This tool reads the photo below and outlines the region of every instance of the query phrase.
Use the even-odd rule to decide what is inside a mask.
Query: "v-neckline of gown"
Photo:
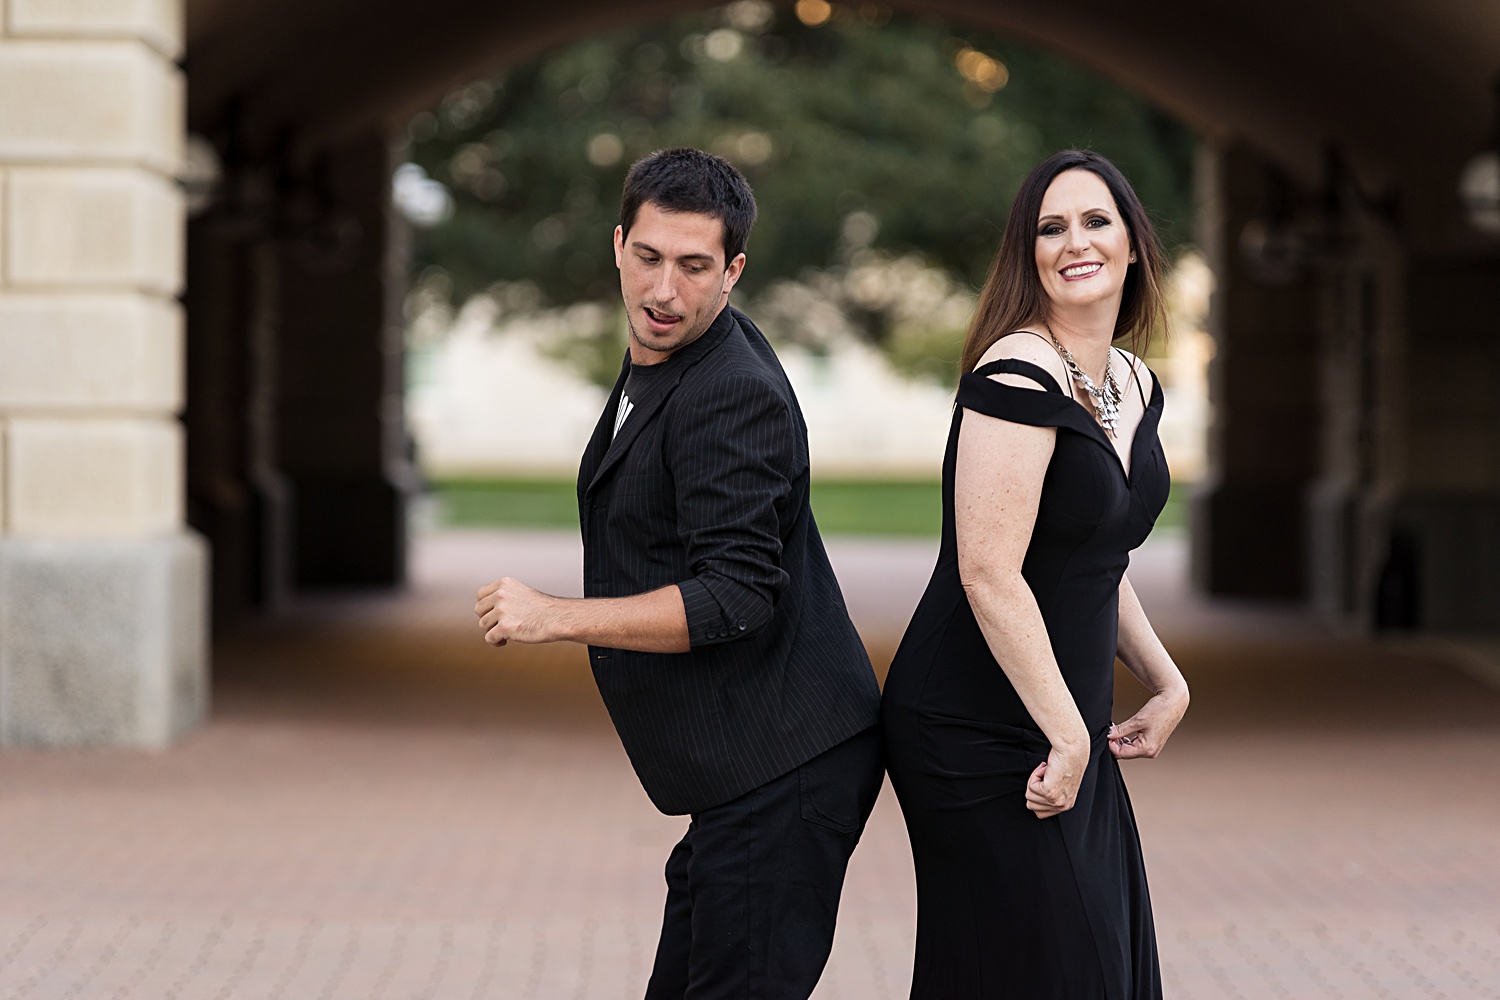
[[[1157,406],[1161,396],[1160,380],[1153,377],[1153,389],[1151,399],[1147,402],[1131,436],[1128,458],[1122,457],[1119,450],[1098,422],[1097,417],[1076,397],[1069,394],[1066,398],[1083,413],[1095,439],[1111,453],[1128,487],[1133,487],[1134,457],[1142,430],[1152,410]]]
[[[1151,411],[1161,398],[1160,381],[1153,374],[1152,396],[1143,408],[1142,415],[1131,435],[1128,458],[1122,457],[1118,448],[1099,422],[1096,415],[1073,394],[1071,379],[1065,380],[1069,387],[1067,397],[1084,415],[1088,424],[1093,430],[1095,439],[1106,447],[1114,457],[1128,488],[1133,488],[1134,457],[1141,429]],[[1109,351],[1114,352],[1119,349],[1111,347]],[[1040,335],[1032,333],[1040,339]]]

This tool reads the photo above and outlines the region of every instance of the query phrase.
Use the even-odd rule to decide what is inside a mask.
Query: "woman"
[[[919,906],[913,999],[1140,1000],[1162,996],[1153,926],[1137,832],[1116,760],[1156,756],[1187,708],[1187,685],[1149,624],[1125,574],[1129,552],[1144,541],[1168,496],[1169,478],[1157,432],[1162,390],[1144,364],[1112,343],[1122,340],[1137,348],[1164,319],[1161,250],[1142,206],[1120,171],[1098,154],[1066,150],[1036,166],[1021,186],[969,332],[944,469],[945,520],[938,564],[889,672],[882,708],[892,782],[903,808],[913,847]],[[1154,694],[1137,715],[1112,727],[1113,664],[1117,656]]]

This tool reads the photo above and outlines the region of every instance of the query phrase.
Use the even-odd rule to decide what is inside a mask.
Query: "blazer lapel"
[[[608,443],[602,459],[585,492],[591,491],[609,474],[622,458],[643,428],[655,415],[673,392],[687,370],[688,365],[682,365],[665,386],[661,387],[652,399],[634,408],[618,431]],[[601,429],[607,435],[613,431],[614,419],[619,403],[618,391],[613,397],[596,432],[596,437]]]
[[[597,444],[604,444],[603,458],[580,495],[585,495],[595,489],[608,475],[619,462],[643,428],[660,410],[691,367],[719,346],[736,324],[732,309],[726,304],[709,329],[699,338],[679,351],[672,359],[678,362],[678,370],[670,376],[670,382],[659,390],[653,399],[633,410],[617,434],[609,440],[629,367],[627,361],[588,447],[585,462],[594,452]]]
[[[580,465],[580,471],[577,491],[580,501],[590,487],[611,444],[611,436],[623,388],[630,369],[627,353],[619,375],[584,452]]]

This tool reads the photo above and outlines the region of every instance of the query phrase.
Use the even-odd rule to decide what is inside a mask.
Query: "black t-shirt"
[[[654,365],[643,365],[632,363],[623,388],[615,420],[613,436],[617,435],[635,409],[646,402],[653,400],[667,382],[663,376],[677,363],[676,354],[665,361]]]

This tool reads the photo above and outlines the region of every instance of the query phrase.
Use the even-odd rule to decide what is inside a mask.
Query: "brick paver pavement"
[[[561,592],[576,590],[576,545],[562,535],[440,534],[417,548],[417,585],[408,597],[326,600],[218,645],[215,719],[168,753],[10,752],[0,755],[0,999],[413,1000],[639,997],[650,962],[662,892],[659,867],[684,824],[650,808],[610,730],[578,649],[487,649],[467,617],[472,585],[507,570]],[[1432,643],[1380,643],[1324,632],[1292,614],[1195,605],[1180,590],[1181,544],[1166,541],[1141,554],[1131,575],[1194,686],[1194,708],[1163,759],[1126,765],[1147,854],[1170,998],[1475,998],[1500,996],[1500,694],[1459,668],[1483,668]],[[851,869],[835,952],[818,998],[904,998],[913,940],[912,868],[896,804],[886,791]],[[833,544],[853,613],[882,659],[925,582],[933,550],[926,543]],[[1139,696],[1122,683],[1122,712]]]

